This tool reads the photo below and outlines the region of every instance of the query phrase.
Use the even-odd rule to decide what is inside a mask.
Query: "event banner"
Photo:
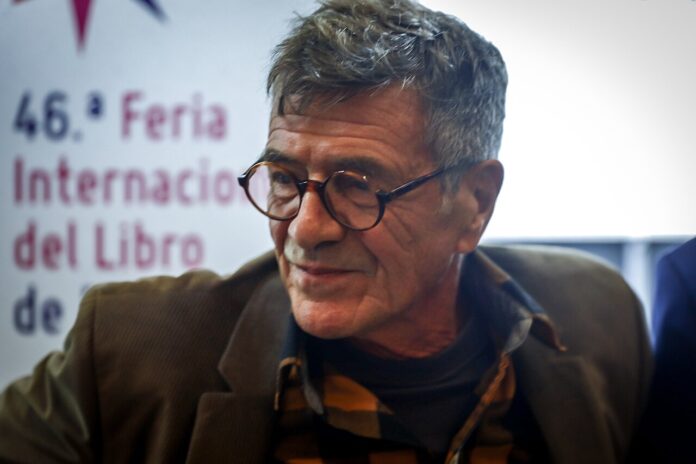
[[[76,315],[80,298],[92,284],[160,274],[174,275],[196,268],[208,268],[224,275],[271,246],[265,219],[251,207],[236,179],[258,156],[265,140],[269,105],[265,93],[265,78],[273,47],[287,30],[295,12],[307,12],[310,2],[270,0],[250,2],[222,0],[201,2],[153,0],[128,0],[109,2],[82,0],[50,2],[28,0],[4,3],[0,12],[0,213],[0,388],[15,377],[30,372],[31,366],[50,350],[59,348]]]

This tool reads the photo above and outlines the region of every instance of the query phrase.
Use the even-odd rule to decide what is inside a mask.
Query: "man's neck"
[[[388,359],[401,359],[424,358],[435,355],[452,345],[468,316],[466,309],[458,307],[458,296],[459,282],[464,260],[462,256],[454,259],[439,285],[435,297],[424,303],[413,308],[397,322],[392,321],[389,330],[378,329],[371,332],[362,337],[355,337],[350,340],[354,346],[363,351],[378,357]]]

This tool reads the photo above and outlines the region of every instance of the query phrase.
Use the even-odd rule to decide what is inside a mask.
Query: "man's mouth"
[[[346,269],[315,264],[309,264],[289,263],[305,273],[312,275],[318,275],[341,274],[350,272],[354,272],[352,270]]]
[[[341,267],[329,266],[311,263],[295,263],[289,262],[289,278],[296,286],[304,292],[308,292],[316,296],[323,295],[335,295],[335,292],[343,291],[352,285],[354,276],[356,276],[358,271]]]

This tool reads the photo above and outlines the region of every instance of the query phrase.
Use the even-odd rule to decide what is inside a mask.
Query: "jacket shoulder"
[[[612,284],[617,284],[625,287],[625,282],[616,268],[606,261],[592,254],[574,249],[555,246],[525,245],[484,245],[479,248],[507,272],[524,276],[525,273],[532,272],[553,278],[561,279],[581,275],[591,275],[598,272],[603,278],[610,278]]]
[[[192,423],[200,395],[204,392],[226,391],[229,387],[219,370],[219,364],[247,304],[270,281],[278,278],[274,255],[266,254],[242,266],[235,274],[223,277],[208,271],[190,271],[178,277],[158,277],[142,279],[134,282],[101,285],[91,290],[82,303],[78,319],[91,320],[91,335],[92,356],[98,397],[106,399],[98,405],[104,429],[147,438],[146,443],[159,441],[153,435],[157,429],[167,430],[166,448],[176,454],[179,446],[186,447],[186,441],[176,442],[191,431],[187,428]],[[119,453],[117,449],[105,449],[105,453]],[[136,398],[138,403],[137,409],[131,405]],[[130,411],[130,415],[124,415],[121,411]]]
[[[131,282],[98,285],[90,289],[82,301],[78,317],[65,342],[63,352],[53,352],[37,365],[32,376],[21,379],[10,385],[0,397],[0,437],[0,460],[36,462],[94,462],[107,455],[113,461],[124,462],[141,461],[178,462],[186,453],[199,399],[206,392],[226,392],[228,388],[217,367],[242,310],[261,285],[277,277],[273,254],[265,254],[226,278],[207,271],[192,271],[177,277],[154,277]]]
[[[539,303],[558,329],[559,338],[568,351],[554,351],[530,337],[515,355],[516,368],[524,391],[536,405],[536,411],[550,429],[561,429],[598,440],[606,440],[601,462],[623,462],[646,402],[652,366],[652,358],[641,304],[631,289],[616,270],[605,262],[586,253],[559,247],[519,246],[482,247],[481,251],[505,271]],[[580,439],[566,443],[560,454],[572,452],[565,457],[581,455],[589,442]],[[580,401],[579,405],[568,407],[559,418],[557,406],[569,402],[567,396],[574,396],[573,401]],[[548,396],[562,399],[554,406],[547,408]]]
[[[610,355],[606,350],[619,350],[621,341],[628,344],[625,349],[632,345],[638,351],[644,351],[646,342],[645,318],[640,301],[618,271],[606,262],[584,252],[558,247],[534,246],[484,246],[481,250],[526,290],[543,308],[558,327],[562,341],[572,349],[576,346],[580,351],[595,352],[599,358]],[[618,351],[612,354],[621,355]]]
[[[81,328],[80,319],[91,319],[97,349],[104,349],[112,342],[124,355],[129,349],[142,350],[145,343],[151,348],[160,346],[171,351],[171,357],[193,351],[199,346],[207,346],[219,351],[229,336],[240,314],[255,291],[270,279],[277,278],[277,269],[274,256],[268,253],[242,266],[233,274],[222,277],[211,271],[201,270],[190,271],[176,277],[168,276],[149,277],[130,282],[109,283],[97,285],[90,289],[82,300],[76,326]]]
[[[147,277],[132,281],[102,283],[92,286],[85,295],[84,300],[99,298],[119,297],[125,295],[142,295],[163,296],[175,294],[179,295],[189,293],[193,294],[209,292],[221,288],[232,290],[239,290],[248,287],[252,289],[263,277],[272,275],[278,269],[273,252],[268,252],[242,265],[236,272],[226,276],[221,276],[209,270],[201,269],[192,270],[177,276],[170,276],[164,275]]]

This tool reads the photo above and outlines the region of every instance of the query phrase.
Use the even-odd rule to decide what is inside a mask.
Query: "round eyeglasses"
[[[452,168],[440,168],[430,173],[407,182],[388,192],[384,191],[373,186],[366,176],[348,171],[336,171],[322,182],[314,180],[298,180],[291,171],[276,163],[263,161],[252,165],[245,173],[238,177],[239,184],[245,191],[252,204],[262,213],[272,219],[284,221],[292,219],[298,214],[304,194],[309,190],[314,190],[319,194],[324,206],[334,220],[351,230],[362,231],[375,227],[383,217],[386,204],[445,172]]]

